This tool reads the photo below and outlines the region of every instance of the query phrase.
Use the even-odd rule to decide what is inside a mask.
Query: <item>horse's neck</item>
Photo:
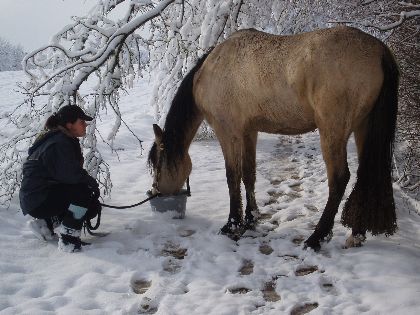
[[[194,113],[187,115],[176,115],[175,117],[170,115],[171,113],[168,114],[165,124],[165,130],[166,138],[165,145],[168,149],[167,151],[170,157],[177,161],[181,160],[188,154],[188,150],[200,125],[203,120],[203,116],[198,111],[194,111]]]
[[[193,117],[188,117],[191,119],[182,122],[178,119],[176,124],[165,124],[169,127],[165,127],[165,131],[169,134],[173,134],[173,140],[177,142],[175,145],[182,149],[184,155],[187,152],[201,123],[203,119],[201,115],[196,115]]]
[[[192,88],[193,90],[193,79],[195,68],[184,78],[172,102],[172,104],[167,116],[164,131],[170,133],[176,143],[171,145],[179,147],[175,150],[179,153],[182,149],[182,156],[186,153],[203,119],[203,116],[195,103]]]

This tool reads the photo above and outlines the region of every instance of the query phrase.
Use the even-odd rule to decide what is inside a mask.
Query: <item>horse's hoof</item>
[[[257,225],[257,220],[253,217],[251,218],[245,218],[244,225],[245,226],[243,226],[245,230],[255,230],[255,229]]]
[[[358,234],[356,235],[350,235],[347,239],[343,248],[346,249],[354,247],[361,247],[365,241],[366,240],[366,236],[362,234]]]
[[[315,241],[308,239],[308,240],[304,242],[304,244],[303,249],[305,250],[309,248],[315,251],[315,252],[319,252],[321,248],[321,245],[319,241]]]
[[[235,223],[229,222],[223,226],[220,231],[221,234],[226,236],[235,241],[239,240],[245,231],[245,228],[243,224],[241,223]]]
[[[322,239],[322,243],[323,242],[329,243],[331,240],[333,236],[333,232],[331,231]]]
[[[245,222],[244,225],[244,230],[248,230],[255,231],[257,224],[257,222],[253,221],[248,221],[250,222]]]
[[[325,235],[320,237],[319,235],[320,234],[315,231],[304,243],[304,249],[311,248],[316,252],[318,252],[321,248],[321,243],[325,243],[324,242],[328,243],[332,238],[333,234],[332,230]]]

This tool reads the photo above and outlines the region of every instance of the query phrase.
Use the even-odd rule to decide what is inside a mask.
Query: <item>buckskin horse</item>
[[[326,167],[329,190],[327,203],[314,232],[305,242],[305,246],[316,250],[320,250],[321,242],[331,236],[335,217],[350,177],[347,161],[346,145],[350,136],[354,132],[359,162],[356,183],[343,209],[341,221],[343,225],[352,228],[351,238],[360,240],[351,245],[360,245],[367,233],[392,235],[397,227],[391,175],[391,166],[397,112],[399,71],[395,59],[387,46],[377,39],[355,28],[341,26],[288,36],[278,36],[251,29],[238,31],[201,58],[180,84],[167,116],[163,130],[154,124],[155,142],[150,151],[148,160],[153,172],[155,189],[164,194],[174,194],[180,191],[191,171],[192,166],[188,149],[204,118],[213,129],[220,143],[224,156],[230,200],[230,211],[228,221],[221,229],[221,233],[233,238],[238,237],[248,228],[254,228],[259,215],[254,191],[256,176],[256,145],[258,132],[291,135],[302,134],[318,128],[322,152]],[[242,212],[241,179],[246,189],[246,208],[244,219]]]

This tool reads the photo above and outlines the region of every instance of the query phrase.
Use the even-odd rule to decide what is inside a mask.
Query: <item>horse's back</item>
[[[233,120],[239,128],[252,128],[259,131],[290,134],[300,133],[315,129],[325,120],[333,115],[340,125],[340,117],[349,121],[349,115],[354,122],[363,119],[371,109],[378,94],[382,83],[381,61],[383,46],[377,39],[356,29],[345,27],[327,29],[288,36],[277,36],[253,30],[242,30],[235,33],[223,43],[215,47],[195,76],[194,93],[197,104],[210,124],[231,124]]]

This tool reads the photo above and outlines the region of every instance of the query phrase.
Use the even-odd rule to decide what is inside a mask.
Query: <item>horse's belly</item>
[[[295,120],[287,121],[283,120],[279,121],[273,121],[269,119],[265,118],[258,118],[253,123],[257,131],[275,134],[295,135],[304,133],[312,131],[316,129],[315,121],[305,120]]]
[[[276,97],[272,97],[278,101],[274,102],[265,102],[257,101],[254,103],[242,104],[249,109],[248,114],[248,125],[253,126],[255,130],[268,133],[279,134],[285,134],[292,135],[305,133],[316,129],[314,113],[308,104],[298,101],[296,97],[289,96],[286,100]],[[245,107],[242,111],[246,112]]]

